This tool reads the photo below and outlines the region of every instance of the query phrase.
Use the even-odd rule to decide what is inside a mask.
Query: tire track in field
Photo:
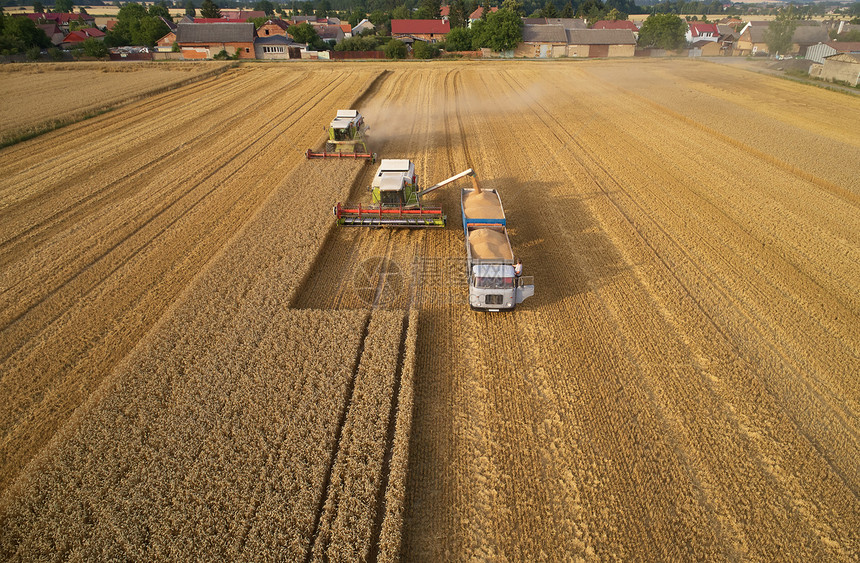
[[[231,167],[234,161],[242,157],[252,148],[279,128],[281,117],[290,113],[288,109],[275,115],[266,122],[266,129],[252,138],[245,146],[224,161],[174,200],[166,203],[128,233],[91,259],[61,285],[48,291],[22,311],[11,317],[5,324],[2,330],[7,345],[0,349],[0,362],[4,361],[16,352],[28,340],[34,337],[39,333],[9,336],[9,332],[24,318],[43,306],[52,308],[53,312],[44,326],[48,326],[60,317],[79,300],[81,294],[85,296],[134,257],[159,236],[159,233],[172,226],[212,195],[221,186],[217,183],[210,187],[173,218],[161,229],[130,250],[119,263],[102,275],[79,290],[75,288],[65,290],[72,284],[135,236],[168,212],[183,199],[190,196],[200,187],[218,173]],[[59,309],[53,309],[53,297],[67,291],[71,293],[71,298]],[[322,100],[334,84],[338,82],[339,77],[334,77],[318,94]],[[235,165],[224,181],[238,173],[241,167]],[[310,102],[304,102],[298,109],[304,108]]]
[[[7,265],[19,253],[33,248],[57,232],[64,229],[109,203],[119,200],[137,188],[127,184],[133,179],[166,166],[160,159],[148,159],[130,169],[126,169],[122,175],[94,190],[88,191],[84,197],[77,200],[70,206],[60,207],[50,215],[30,225],[23,230],[0,242],[0,267]],[[208,131],[209,137],[219,137],[246,119],[245,115],[237,113],[225,120],[218,123],[217,127]],[[14,208],[15,214],[30,217],[36,209],[47,204],[38,197]],[[169,160],[181,160],[186,156],[190,157],[195,151],[194,147],[185,146],[172,153]],[[254,104],[247,104],[253,106],[267,97],[268,92],[262,93]],[[243,87],[240,83],[236,88],[240,94]],[[298,81],[296,77],[286,88]],[[109,163],[104,168],[114,168]],[[48,191],[41,194],[47,195]]]
[[[640,230],[640,228],[634,220],[624,210],[619,208],[618,212],[625,216],[628,223],[633,226],[639,237],[643,239],[648,239]],[[601,184],[599,179],[595,177],[594,180],[607,195],[608,196],[613,193],[625,193],[624,188],[620,185],[616,183],[617,191],[606,190]],[[708,319],[711,324],[713,329],[717,329],[722,335],[724,339],[728,339],[728,335],[724,334],[717,326],[713,325],[713,321],[710,316],[701,311],[703,313],[706,319]],[[651,248],[651,252],[656,253],[656,249],[652,246],[648,240],[643,240],[647,247]],[[675,275],[673,271],[669,266],[669,265],[664,263],[665,268],[667,272],[671,275]],[[676,282],[683,287],[685,287],[679,278]],[[613,204],[617,207],[618,203],[614,201],[614,198],[610,198],[613,199]],[[612,180],[612,176],[607,176],[611,182]],[[794,424],[797,425],[797,421],[798,420],[794,419]],[[784,482],[780,485],[785,486],[788,485]],[[689,289],[686,289],[688,295],[690,294]],[[592,155],[589,159],[595,159]],[[662,260],[662,257],[656,256],[661,260]],[[595,163],[595,165],[599,166],[599,163]],[[545,112],[546,112],[546,108],[543,108]],[[727,340],[725,341],[729,342],[732,340]],[[785,404],[783,404],[783,408],[785,408]],[[805,433],[801,432],[802,436]],[[604,172],[609,173],[604,170]],[[772,393],[772,389],[770,392]],[[701,306],[701,304],[698,305]],[[849,484],[845,483],[847,485]],[[835,469],[837,468],[832,468]],[[844,479],[844,474],[843,477]]]

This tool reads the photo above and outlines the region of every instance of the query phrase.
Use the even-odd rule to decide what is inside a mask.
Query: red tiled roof
[[[344,34],[349,33],[351,33],[352,29],[352,26],[347,23],[348,24],[342,24],[339,26],[344,32]]]
[[[446,5],[447,6],[442,6],[440,12],[441,17],[446,17],[450,15],[450,6]]]
[[[476,10],[473,11],[469,17],[470,20],[476,20],[481,18],[483,13],[483,7],[479,6]],[[490,12],[498,12],[498,7],[491,7]]]
[[[706,33],[711,33],[714,37],[719,36],[719,31],[716,24],[706,23],[690,23],[689,28],[691,32],[691,37],[697,37],[705,34]]]
[[[117,24],[119,20],[111,19],[107,21],[105,27],[106,27],[108,31],[112,31]]]
[[[634,22],[627,20],[616,20],[612,21],[608,20],[600,20],[593,25],[593,29],[629,29],[635,32],[639,31]]]
[[[63,42],[71,43],[78,42],[82,42],[91,37],[96,38],[105,36],[105,34],[96,28],[86,28],[70,32],[63,40]]]
[[[447,21],[431,19],[408,19],[406,20],[391,20],[391,26],[392,34],[446,34],[450,32],[450,23]]]

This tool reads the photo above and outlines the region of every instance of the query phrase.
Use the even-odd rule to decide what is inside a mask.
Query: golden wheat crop
[[[222,62],[197,62],[193,63],[148,64],[112,63],[87,63],[65,64],[32,63],[19,65],[3,65],[0,70],[0,144],[21,136],[37,134],[131,101],[151,96],[159,92],[222,72],[230,65]]]
[[[56,186],[37,173],[36,142],[5,150],[0,183],[0,255],[14,270],[2,270],[2,318],[5,488],[0,505],[0,547],[7,558],[247,559],[710,560],[737,559],[851,560],[860,549],[860,442],[856,440],[860,392],[855,375],[860,353],[860,183],[849,164],[860,160],[860,136],[842,123],[860,122],[860,102],[854,98],[703,61],[418,63],[382,73],[383,64],[238,68],[199,92],[192,85],[165,96],[164,118],[140,105],[141,123],[105,136],[104,149],[137,138],[148,115],[155,152],[119,152]],[[303,162],[299,151],[320,141],[320,123],[355,102],[370,123],[373,149],[386,157],[411,158],[424,186],[472,166],[484,187],[500,191],[515,255],[536,278],[538,293],[510,315],[475,313],[465,303],[464,239],[459,222],[459,184],[435,191],[425,201],[447,210],[449,228],[427,231],[332,229],[331,205],[338,200],[363,200],[374,168],[346,162]],[[201,93],[224,112],[175,124]],[[72,163],[77,125],[45,137]],[[184,213],[152,213],[189,183]],[[191,146],[164,165],[146,167],[184,143]],[[121,161],[137,173],[107,173]],[[226,140],[206,132],[222,121]]]

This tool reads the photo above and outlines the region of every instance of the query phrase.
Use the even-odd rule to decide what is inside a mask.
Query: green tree
[[[190,16],[188,17],[194,18],[196,15],[196,10],[194,5],[193,0],[187,0],[185,4],[185,15]]]
[[[836,41],[849,42],[860,42],[860,30],[852,30],[835,36]]]
[[[41,1],[36,0],[33,4],[33,12],[36,13],[44,13],[45,11],[44,6]]]
[[[446,36],[445,42],[447,51],[467,51],[472,49],[473,36],[471,29],[464,27],[459,27],[451,30]]]
[[[331,6],[328,0],[320,0],[316,5],[314,13],[317,18],[327,18],[331,10]]]
[[[83,53],[87,56],[100,59],[108,57],[108,48],[103,41],[90,37],[85,40],[82,44]]]
[[[483,0],[482,6],[482,10],[481,19],[485,21],[488,19],[489,15],[491,12],[491,7],[489,1],[490,0]]]
[[[126,45],[140,45],[153,46],[158,39],[165,35],[170,31],[168,27],[159,17],[151,15],[144,5],[134,3],[127,3],[120,8],[117,18],[117,23],[112,30],[108,32],[105,41],[107,47]]]
[[[317,50],[326,50],[327,44],[319,36],[315,28],[311,25],[305,22],[304,22],[297,25],[289,26],[286,32],[297,42],[307,44],[310,49]]]
[[[558,12],[556,7],[551,0],[547,0],[546,4],[544,6],[541,11],[542,16],[540,17],[547,18],[558,18]]]
[[[775,56],[778,54],[784,54],[790,51],[792,46],[792,38],[798,24],[797,19],[797,15],[792,5],[787,8],[780,11],[775,20],[771,21],[767,29],[764,34],[765,43],[767,44],[769,54]]]
[[[419,8],[416,14],[417,19],[439,19],[441,16],[441,0],[421,0]]]
[[[263,11],[266,15],[271,16],[275,15],[276,6],[269,0],[259,0],[253,4],[253,9],[257,11]]]
[[[2,25],[0,29],[0,52],[7,54],[23,53],[32,48],[44,49],[52,45],[47,35],[29,18],[15,16],[10,17],[0,13]]]
[[[387,43],[385,45],[383,51],[386,57],[390,59],[402,59],[406,57],[407,51],[405,43],[396,39],[392,39]]]
[[[620,12],[617,8],[613,8],[606,14],[605,19],[610,21],[625,20],[627,19],[625,15]]]
[[[411,12],[405,5],[402,5],[395,7],[391,14],[391,19],[411,19]],[[376,25],[374,21],[373,23]]]
[[[149,6],[148,11],[148,15],[156,17],[163,17],[169,21],[173,21],[166,4],[164,1],[163,1],[158,4],[153,4]]]
[[[574,18],[575,14],[571,1],[569,0],[563,9],[560,16],[562,18]]]
[[[55,47],[51,47],[47,50],[51,60],[56,62],[61,61],[64,59],[63,51]]]
[[[203,0],[201,7],[201,17],[206,18],[221,18],[221,13],[220,8],[211,0]]]
[[[466,27],[468,23],[466,10],[466,6],[464,0],[453,0],[449,5],[449,21],[452,29]]]
[[[55,0],[54,7],[54,12],[65,13],[72,13],[74,6],[72,0]]]
[[[473,46],[480,48],[484,47],[497,51],[505,51],[515,48],[522,40],[523,21],[519,15],[507,9],[501,9],[496,12],[491,13],[485,21],[475,29],[476,22],[473,26],[474,39]]]
[[[437,57],[441,51],[436,46],[428,42],[422,41],[415,41],[413,44],[413,57],[420,59],[429,59]]]
[[[644,21],[639,34],[639,45],[646,47],[653,47],[663,49],[673,50],[682,47],[685,43],[685,36],[687,25],[682,18],[673,14],[652,14]]]

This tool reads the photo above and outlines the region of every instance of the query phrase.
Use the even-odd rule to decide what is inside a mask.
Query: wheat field
[[[6,406],[0,413],[0,553],[4,559],[450,560],[759,559],[852,560],[860,550],[860,442],[858,438],[860,343],[860,133],[860,99],[699,60],[243,65],[4,149],[0,177],[0,388]],[[374,167],[358,162],[304,161],[303,150],[320,145],[334,110],[357,106],[371,127],[370,146],[384,158],[411,158],[424,186],[472,166],[482,186],[501,193],[515,253],[535,279],[537,294],[512,313],[485,314],[467,308],[458,183],[427,196],[448,213],[448,228],[422,231],[334,228],[331,207],[336,201],[365,201]]]

